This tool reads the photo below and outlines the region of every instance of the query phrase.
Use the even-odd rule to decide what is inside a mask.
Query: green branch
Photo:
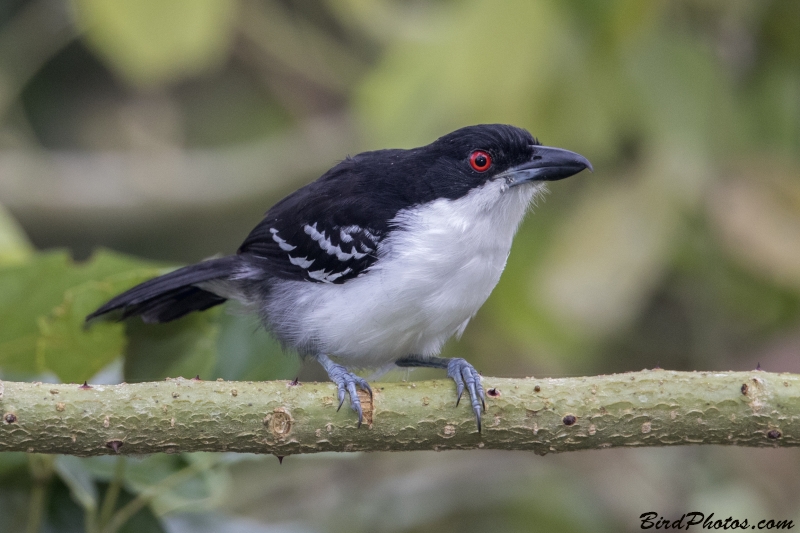
[[[159,382],[83,388],[77,385],[1,382],[0,450],[79,455],[172,453],[198,451],[224,451],[268,453],[280,456],[328,451],[436,450],[480,448],[530,450],[538,454],[622,446],[657,446],[691,444],[726,444],[746,446],[797,446],[800,442],[800,375],[751,372],[690,373],[653,370],[618,375],[557,379],[508,379],[485,377],[483,381],[487,394],[483,433],[479,435],[467,401],[456,407],[452,381],[373,383],[374,401],[362,395],[366,424],[357,429],[355,415],[345,406],[338,412],[334,385],[325,383],[195,381],[179,378]]]

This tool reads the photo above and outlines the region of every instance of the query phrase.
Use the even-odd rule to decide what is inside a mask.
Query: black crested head
[[[543,146],[525,130],[507,125],[479,125],[459,129],[441,138],[424,148],[438,154],[439,158],[427,173],[427,177],[431,178],[443,188],[440,195],[446,197],[459,196],[490,181],[500,181],[509,187],[535,182],[559,180],[573,175],[585,169],[593,170],[590,162],[579,154],[563,149]]]
[[[347,187],[349,195],[362,193],[371,195],[371,202],[384,203],[400,209],[441,199],[458,199],[513,167],[530,161],[539,142],[526,130],[508,125],[488,124],[464,127],[452,132],[425,146],[411,149],[394,149],[365,152],[346,159],[323,176],[317,183]]]
[[[530,161],[534,154],[535,147],[541,144],[527,130],[509,125],[495,124],[484,124],[465,127],[454,131],[438,139],[422,149],[431,151],[437,155],[437,161],[432,165],[424,179],[436,182],[440,188],[440,197],[455,198],[465,195],[474,188],[480,186],[512,168]]]
[[[530,147],[540,145],[539,141],[524,129],[509,125],[499,124],[481,124],[461,128],[445,135],[433,142],[430,146],[451,147],[461,152],[479,147],[497,150],[497,155],[501,156],[505,153],[507,157],[524,156],[530,153]]]

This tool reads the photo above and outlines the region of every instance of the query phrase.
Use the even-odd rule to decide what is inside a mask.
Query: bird
[[[584,156],[564,149],[543,145],[525,129],[503,124],[484,124],[462,127],[420,148],[369,151],[345,158],[314,181],[293,192],[271,207],[233,255],[206,260],[146,281],[117,296],[86,317],[87,322],[106,314],[119,320],[138,315],[145,323],[164,323],[233,299],[258,316],[262,325],[289,350],[319,363],[336,386],[340,409],[347,395],[361,427],[363,412],[357,389],[373,395],[369,383],[353,371],[387,366],[443,368],[456,385],[456,407],[467,390],[479,433],[486,400],[479,372],[463,358],[439,358],[444,343],[452,337],[459,337],[501,278],[517,229],[535,199],[546,191],[546,184],[594,168]]]

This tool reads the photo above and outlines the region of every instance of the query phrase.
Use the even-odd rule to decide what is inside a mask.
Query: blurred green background
[[[166,268],[233,251],[268,206],[350,154],[373,148],[419,146],[463,125],[499,121],[527,128],[545,143],[580,152],[592,161],[596,170],[555,184],[522,226],[500,284],[459,341],[448,344],[444,355],[467,357],[484,375],[558,377],[663,367],[667,369],[800,371],[800,2],[793,0],[509,0],[240,0],[8,0],[0,4],[0,375],[5,379],[80,382],[136,381],[199,374],[205,379],[325,379],[319,370],[283,355],[250,318],[215,310],[162,326],[101,324],[84,333],[81,317],[111,295]],[[118,531],[156,532],[477,531],[637,531],[641,514],[652,510],[672,518],[694,511],[741,519],[800,519],[800,451],[681,446],[673,449],[611,450],[542,457],[522,453],[476,452],[294,456],[280,464],[272,457],[203,454],[121,459],[0,455],[0,531],[89,531],[117,506],[134,517]],[[417,370],[411,379],[442,376]],[[384,379],[407,379],[398,371]]]

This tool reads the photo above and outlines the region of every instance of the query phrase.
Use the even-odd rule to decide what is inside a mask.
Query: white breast
[[[443,344],[453,335],[460,335],[471,318],[485,301],[500,278],[516,231],[534,195],[543,189],[543,185],[527,185],[507,189],[503,181],[492,181],[457,200],[439,200],[400,212],[393,222],[399,228],[380,244],[378,250],[379,259],[367,273],[343,284],[292,282],[273,292],[265,312],[275,333],[306,353],[323,352],[350,366],[361,367],[379,366],[411,354],[427,356],[438,354]]]

